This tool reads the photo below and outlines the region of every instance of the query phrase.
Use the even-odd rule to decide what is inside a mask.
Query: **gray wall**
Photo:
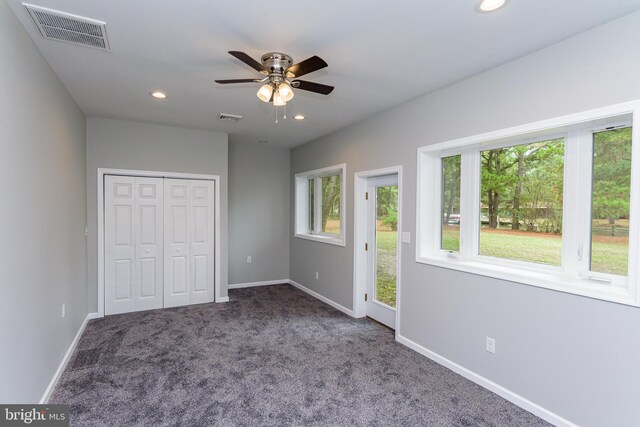
[[[85,117],[50,68],[4,1],[0,1],[0,110],[0,192],[2,199],[0,210],[0,403],[35,403],[39,401],[87,314],[86,261],[84,229],[86,222],[85,161]],[[61,318],[61,305],[66,302],[66,318]]]
[[[640,98],[640,30],[640,13],[635,13],[429,95],[424,96],[292,151],[292,173],[347,162],[347,248],[342,248],[293,237],[293,227],[290,231],[290,278],[347,307],[352,307],[353,251],[353,172],[401,164],[404,168],[403,229],[412,233],[412,244],[403,244],[402,281],[401,335],[580,425],[589,426],[640,426],[640,413],[637,400],[640,393],[640,309],[540,288],[482,277],[415,263],[416,147]],[[498,353],[492,356],[484,350],[485,335],[495,337]],[[320,271],[319,282],[312,277],[314,271]]]
[[[221,215],[221,282],[222,296],[227,296],[227,242],[228,238],[227,213],[228,199],[227,194],[228,134],[222,133],[125,121],[89,117],[87,121],[87,171],[86,175],[87,191],[87,211],[89,230],[87,253],[89,282],[88,295],[89,312],[97,312],[97,168],[107,168],[208,174],[220,175],[221,179],[220,209]]]
[[[234,284],[289,279],[289,239],[288,235],[290,207],[289,203],[290,195],[289,181],[290,167],[290,150],[257,145],[230,143],[229,148],[229,233],[231,237],[229,244],[229,283]],[[246,264],[246,256],[252,256],[252,263]]]

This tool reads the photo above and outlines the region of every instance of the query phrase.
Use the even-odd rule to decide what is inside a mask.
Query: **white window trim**
[[[295,237],[339,246],[345,247],[346,223],[346,186],[345,182],[346,174],[346,163],[318,169],[310,171],[299,173],[295,175],[295,211],[294,215],[295,223],[294,227],[295,231]],[[320,178],[336,174],[340,176],[340,236],[327,233],[312,233],[309,229],[309,203],[308,180],[312,178],[316,178],[315,190],[316,200],[321,200],[322,195]],[[314,223],[319,225],[321,221],[321,212],[316,207]],[[315,207],[319,206],[319,201]]]
[[[499,279],[640,307],[639,283],[640,275],[639,248],[640,232],[640,100],[587,111],[422,147],[417,150],[418,159],[416,219],[416,261],[422,263]],[[440,193],[441,189],[440,158],[462,153],[461,200],[461,218],[478,218],[480,205],[478,185],[480,173],[480,151],[500,145],[514,145],[504,141],[524,140],[528,135],[537,133],[550,135],[554,130],[566,130],[567,136],[574,132],[573,138],[581,138],[580,145],[565,144],[565,159],[573,158],[580,153],[569,154],[571,150],[582,151],[589,145],[584,142],[584,135],[578,135],[574,129],[584,127],[587,123],[610,119],[632,113],[633,138],[631,188],[631,219],[629,231],[629,259],[628,278],[620,281],[617,276],[594,273],[588,276],[574,274],[578,270],[577,247],[586,227],[590,227],[590,216],[565,207],[569,204],[583,207],[591,203],[590,186],[588,190],[578,183],[579,168],[584,169],[585,162],[565,161],[563,223],[567,224],[577,220],[579,225],[563,230],[563,268],[482,256],[474,253],[478,247],[477,225],[470,221],[461,222],[461,249],[459,253],[449,253],[440,249],[439,233],[442,219],[440,213]],[[600,282],[600,278],[611,280],[611,284]]]

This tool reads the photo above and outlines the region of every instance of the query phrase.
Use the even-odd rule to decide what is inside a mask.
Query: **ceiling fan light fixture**
[[[297,78],[327,67],[328,65],[323,59],[315,55],[296,64],[289,55],[277,52],[271,52],[263,55],[260,63],[242,51],[229,51],[228,53],[260,73],[267,76],[260,79],[233,79],[215,80],[217,84],[258,83],[262,84],[256,95],[263,102],[270,103],[274,106],[276,118],[275,123],[278,123],[278,107],[282,106],[284,111],[283,118],[286,119],[286,103],[294,98],[293,88],[324,95],[329,95],[335,87],[318,83],[300,80],[289,81],[288,78]],[[300,115],[296,119],[301,120],[305,118]]]
[[[509,0],[481,0],[477,6],[477,10],[482,13],[489,13],[497,10],[503,7],[507,4]]]
[[[282,106],[286,105],[286,100],[280,93],[278,89],[274,94],[273,99],[273,105],[276,106]]]
[[[282,82],[278,87],[278,92],[280,95],[284,100],[286,102],[290,101],[294,97],[294,93],[290,86],[286,83]]]
[[[273,87],[269,84],[265,84],[257,91],[257,96],[261,101],[265,102],[269,102],[273,93]]]

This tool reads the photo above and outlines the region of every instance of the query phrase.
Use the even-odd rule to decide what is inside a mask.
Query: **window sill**
[[[634,297],[630,286],[625,287],[599,283],[586,279],[570,277],[551,271],[536,271],[536,269],[526,270],[515,267],[468,260],[461,260],[447,256],[432,255],[434,256],[417,256],[415,262],[449,269],[523,284],[602,300],[631,306],[640,307],[640,302]]]
[[[303,234],[295,233],[295,237],[308,240],[334,245],[338,246],[345,247],[345,242],[343,238],[332,237],[328,236],[311,234]]]

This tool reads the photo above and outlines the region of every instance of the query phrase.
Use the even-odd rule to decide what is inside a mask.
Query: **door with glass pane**
[[[366,309],[367,316],[395,330],[396,310],[396,294],[398,259],[398,238],[397,219],[398,205],[398,180],[397,175],[390,175],[381,177],[369,178],[367,196],[368,206],[368,213],[367,218],[368,224],[367,255],[368,263]]]

